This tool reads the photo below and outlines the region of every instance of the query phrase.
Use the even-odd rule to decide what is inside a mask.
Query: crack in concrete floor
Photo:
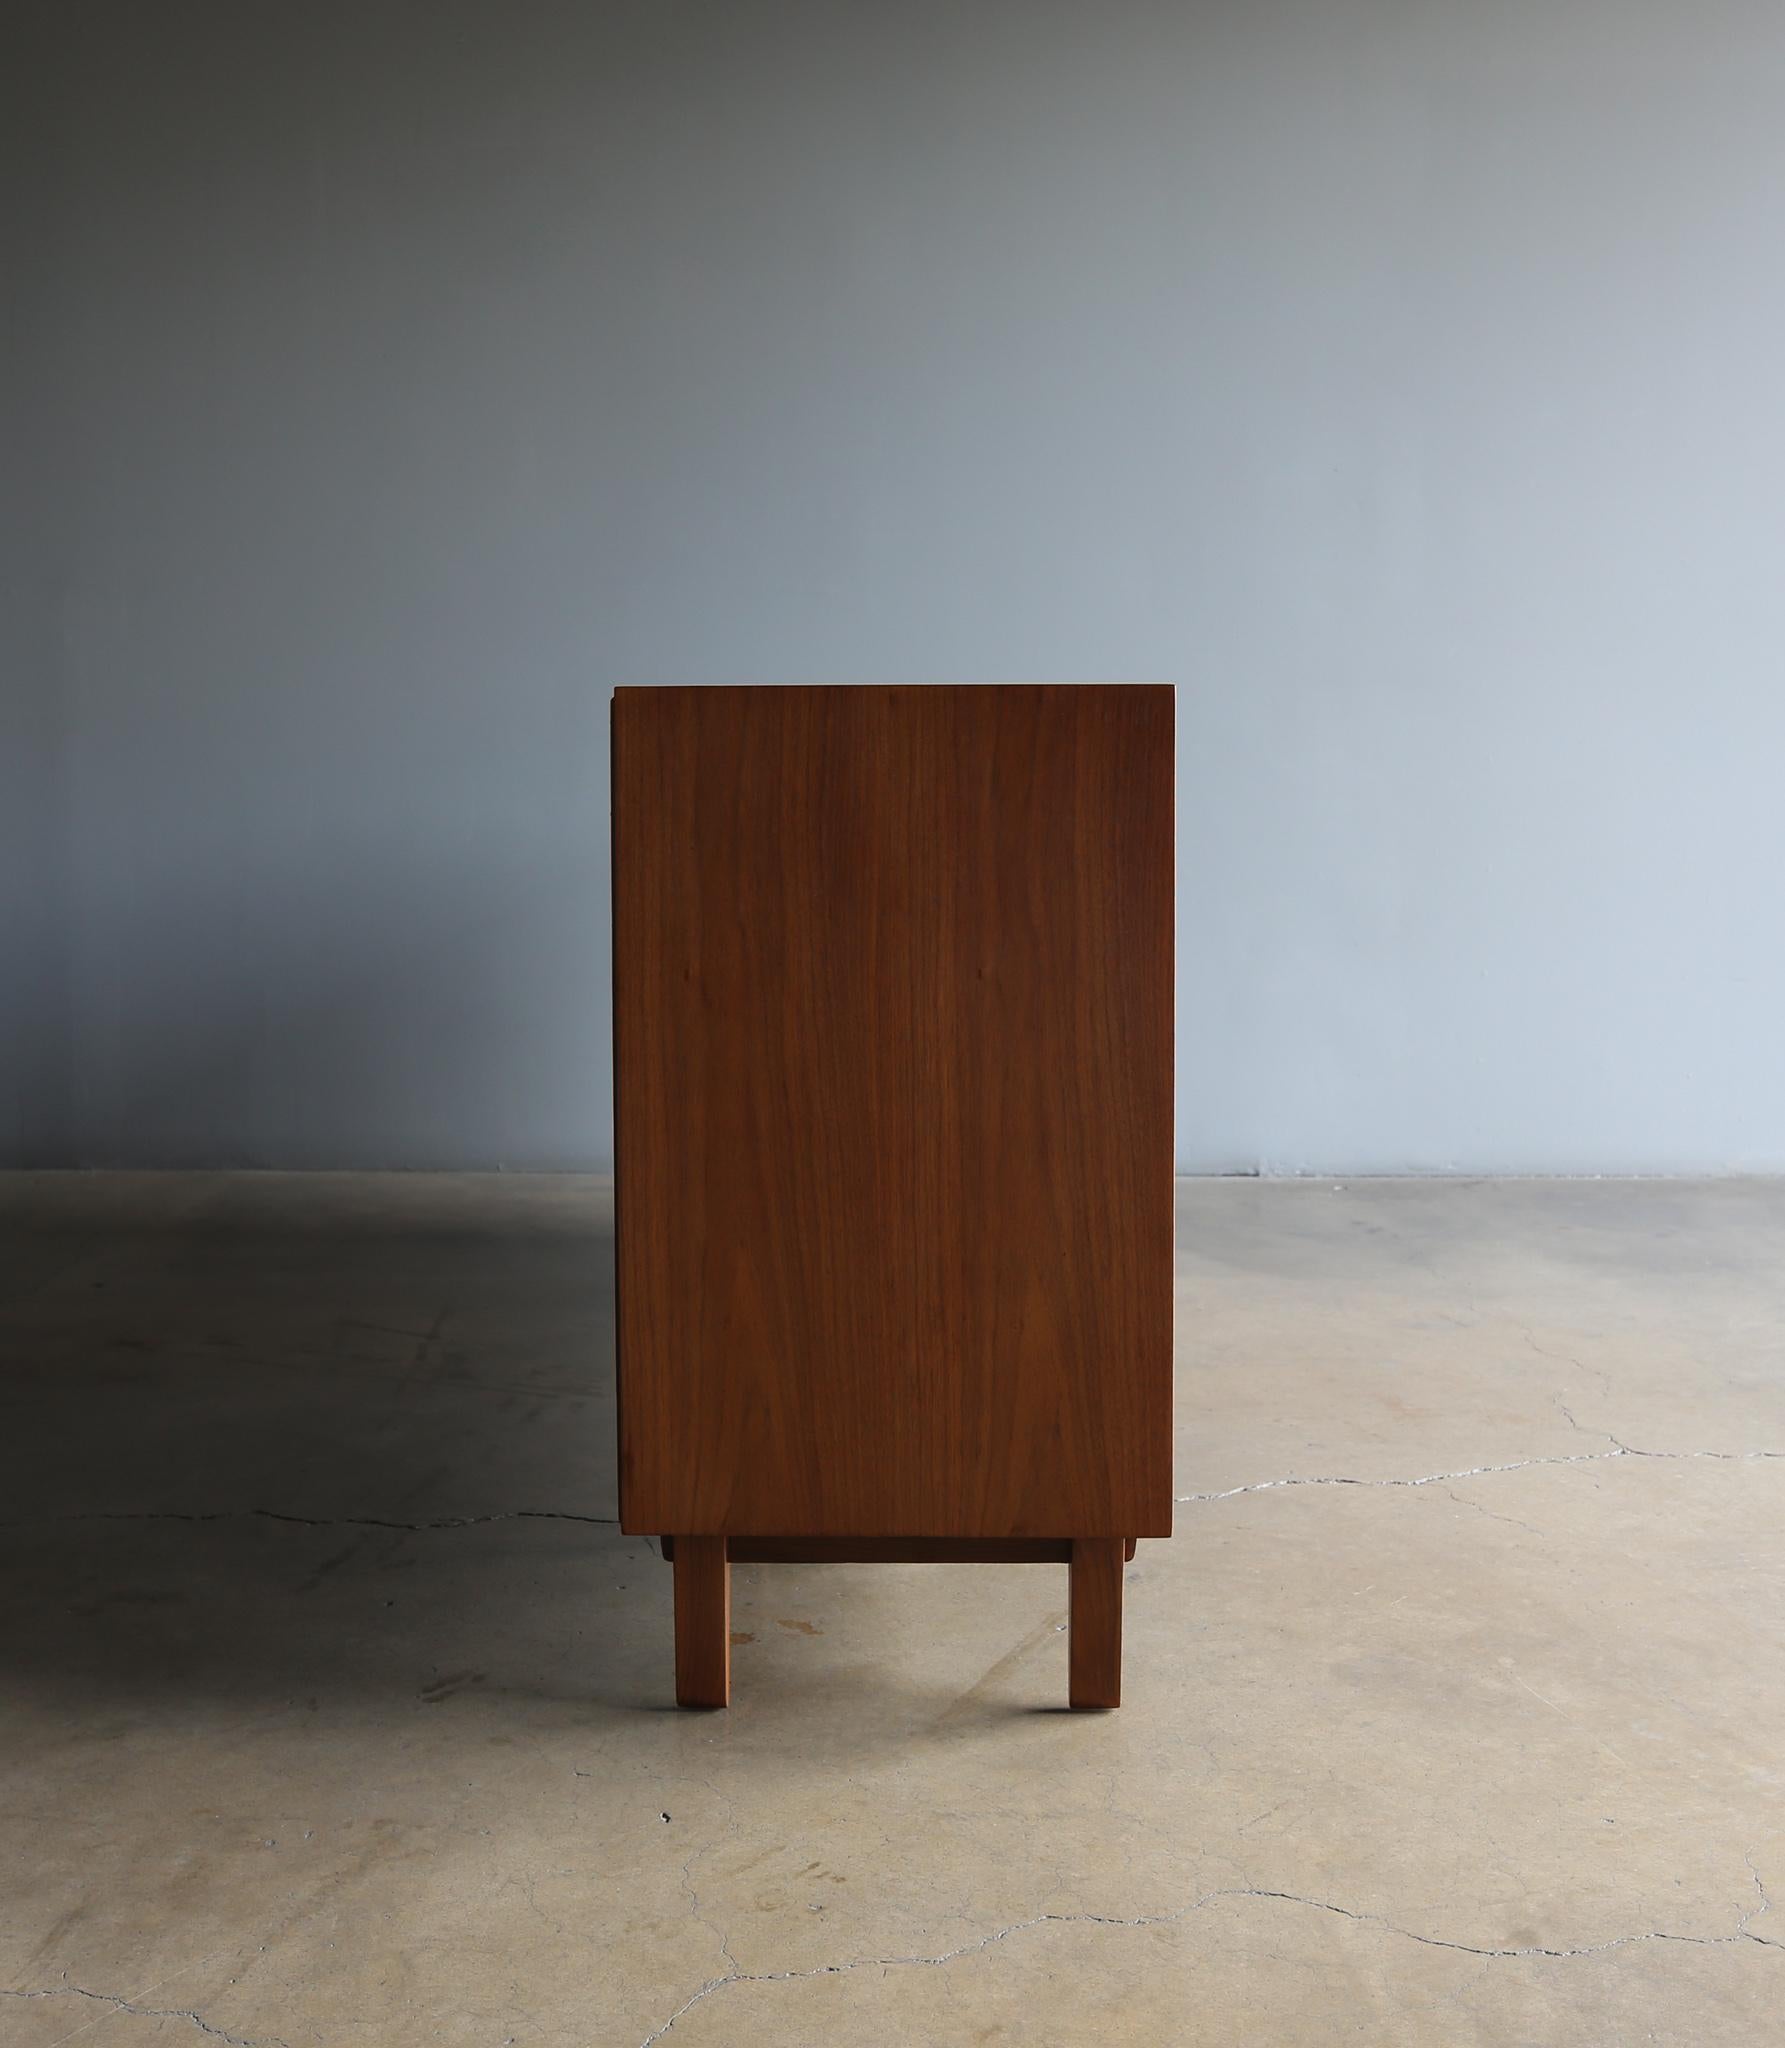
[[[38,1989],[20,1990],[0,1989],[0,1996],[21,2000],[37,2000],[64,1997],[78,1998],[103,2005],[130,2016],[188,2021],[202,2033],[237,2048],[290,2048],[281,2037],[235,2035],[211,2024],[197,2010],[148,2007],[118,1995],[106,1994],[82,1987],[65,1984]]]
[[[1753,1922],[1770,1911],[1772,1903],[1759,1872],[1748,1858],[1748,1870],[1759,1898],[1729,1935],[1689,1935],[1667,1930],[1648,1930],[1572,1947],[1537,1945],[1493,1947],[1417,1933],[1378,1914],[1275,1888],[1217,1887],[1168,1912],[1130,1917],[1086,1912],[1047,1912],[1028,1917],[936,1955],[869,1956],[797,1970],[748,1972],[737,1967],[727,1933],[706,1916],[691,1877],[691,1866],[705,1851],[696,1849],[683,1863],[681,1875],[692,1917],[710,1930],[732,1969],[704,1983],[640,2043],[640,2048],[654,2048],[692,2009],[731,1985],[788,1983],[846,1974],[865,1968],[942,1968],[1040,1927],[1056,1925],[1140,1929],[1177,1924],[1215,1904],[1229,1900],[1264,1900],[1323,1912],[1424,1945],[1489,1960],[1533,1959],[1562,1960],[1607,1953],[1631,1946],[1661,1942],[1700,1947],[1725,1947],[1744,1942],[1785,1951],[1785,1942],[1751,1932]],[[0,1990],[0,1996],[22,2000],[73,1997],[102,2004],[130,2016],[185,2020],[205,2034],[236,2048],[289,2048],[282,2036],[238,2036],[214,2025],[193,2008],[152,2008],[120,1996],[67,1984],[28,1990]]]
[[[1751,1924],[1770,1910],[1771,1900],[1751,1858],[1746,1861],[1759,1898],[1729,1935],[1701,1936],[1654,1930],[1613,1937],[1601,1942],[1565,1948],[1538,1945],[1498,1948],[1424,1935],[1391,1922],[1385,1916],[1286,1891],[1254,1887],[1220,1887],[1204,1893],[1183,1906],[1158,1914],[1129,1917],[1081,1912],[1036,1914],[940,1954],[864,1957],[798,1970],[763,1972],[732,1971],[709,1980],[642,2041],[639,2048],[654,2048],[690,2010],[732,1984],[793,1982],[846,1974],[862,1968],[941,1967],[991,1948],[1025,1932],[1048,1925],[1080,1925],[1139,1929],[1176,1924],[1223,1900],[1246,1899],[1286,1903],[1334,1915],[1424,1945],[1490,1960],[1525,1959],[1563,1960],[1605,1953],[1636,1945],[1662,1942],[1701,1947],[1725,1947],[1745,1942],[1775,1950],[1785,1950],[1785,1942],[1752,1933]],[[721,1935],[722,1952],[730,1959],[729,1940]]]
[[[1251,1494],[1302,1487],[1413,1489],[1528,1469],[1579,1465],[1622,1460],[1751,1462],[1785,1460],[1785,1450],[1761,1449],[1730,1451],[1701,1449],[1670,1451],[1628,1446],[1607,1431],[1586,1429],[1569,1415],[1570,1424],[1586,1433],[1608,1437],[1613,1447],[1603,1451],[1541,1455],[1411,1476],[1285,1475],[1228,1488],[1174,1496],[1174,1505],[1211,1504]],[[520,1519],[569,1522],[589,1526],[618,1528],[618,1518],[568,1511],[525,1508],[418,1520],[403,1520],[371,1516],[310,1516],[260,1506],[209,1511],[149,1510],[92,1511],[52,1516],[0,1519],[0,1528],[120,1521],[160,1521],[199,1524],[255,1518],[305,1528],[359,1527],[413,1533],[448,1531]]]
[[[1366,1477],[1347,1475],[1290,1475],[1224,1489],[1174,1496],[1174,1504],[1209,1504],[1249,1494],[1306,1486],[1377,1488],[1417,1488],[1526,1469],[1587,1464],[1625,1459],[1741,1462],[1785,1459],[1785,1451],[1766,1449],[1735,1451],[1701,1450],[1665,1451],[1630,1447],[1611,1436],[1612,1448],[1603,1451],[1542,1455],[1415,1476]],[[1610,1437],[1610,1431],[1586,1432]]]

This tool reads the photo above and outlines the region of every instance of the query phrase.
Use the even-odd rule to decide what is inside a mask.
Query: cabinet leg
[[[1120,1705],[1124,1543],[1122,1538],[1074,1539],[1069,1570],[1069,1702],[1072,1709],[1114,1709]]]
[[[677,1535],[673,1546],[676,1691],[678,1705],[685,1708],[724,1708],[729,1702],[730,1584],[726,1537]]]

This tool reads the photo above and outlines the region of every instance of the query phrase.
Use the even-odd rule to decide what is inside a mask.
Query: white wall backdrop
[[[1194,1171],[1785,1169],[1785,123],[1785,11],[1772,0],[900,0],[325,0],[268,9],[221,0],[27,0],[5,127],[8,252],[4,746],[6,1156],[36,1162],[601,1167],[610,1159],[605,715],[615,682],[1168,679],[1180,689],[1180,1159]]]

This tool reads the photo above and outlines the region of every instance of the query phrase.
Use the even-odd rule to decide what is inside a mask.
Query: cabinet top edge
[[[817,695],[875,693],[893,696],[987,694],[1006,692],[1103,693],[1144,695],[1175,694],[1177,684],[1161,682],[1113,682],[990,683],[708,684],[619,684],[612,686],[615,698],[673,695],[707,696],[728,695],[796,694]]]

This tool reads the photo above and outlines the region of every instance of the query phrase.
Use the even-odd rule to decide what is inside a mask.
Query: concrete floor
[[[0,1541],[0,2041],[119,2048],[153,2040],[452,2048],[899,2044],[1743,2044],[1785,2041],[1785,1806],[1785,1185],[1187,1183],[1181,1190],[1179,1526],[1128,1571],[1128,1705],[1114,1717],[1065,1714],[1064,1570],[1044,1567],[739,1569],[733,1711],[701,1718],[670,1708],[670,1572],[612,1526],[610,1199],[602,1184],[551,1178],[17,1177],[4,1191]]]

